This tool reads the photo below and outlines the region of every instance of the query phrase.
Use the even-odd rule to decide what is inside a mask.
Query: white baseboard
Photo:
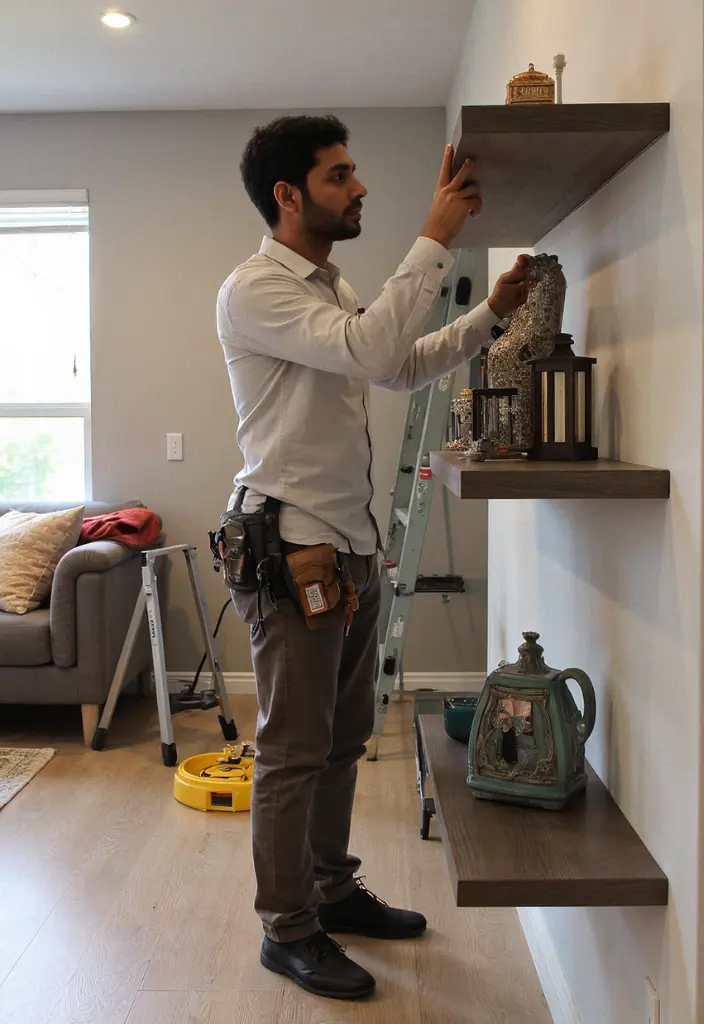
[[[430,689],[444,691],[466,691],[470,693],[479,692],[483,687],[486,677],[485,673],[477,672],[445,672],[441,673],[423,672],[406,672],[404,676],[404,688],[410,692],[423,689]],[[394,688],[398,690],[398,679]]]
[[[584,1024],[560,964],[556,949],[540,908],[518,908],[517,912],[554,1024]]]
[[[256,693],[254,674],[250,672],[223,672],[227,694],[238,695],[252,695]],[[190,684],[193,678],[193,673],[168,671],[167,675],[169,692],[179,692],[185,684]],[[201,673],[198,683],[198,688],[203,689],[211,686],[212,675],[205,670]]]
[[[458,690],[473,693],[481,690],[486,676],[479,672],[449,672],[441,673],[419,672],[404,673],[404,688],[410,692],[423,689],[432,689],[444,691]],[[224,676],[227,693],[235,695],[256,694],[254,674],[250,672],[225,672]],[[169,691],[177,692],[194,677],[190,672],[167,672]],[[204,670],[199,680],[199,687],[204,688],[210,686],[211,675]],[[397,679],[395,689],[399,688]]]

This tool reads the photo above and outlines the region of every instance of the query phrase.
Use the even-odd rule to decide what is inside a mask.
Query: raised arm
[[[525,275],[531,263],[531,256],[520,256],[513,268],[498,279],[490,297],[474,309],[438,331],[425,335],[415,343],[408,357],[396,373],[386,378],[375,380],[376,385],[391,390],[417,390],[429,383],[453,371],[477,354],[482,344],[490,339],[492,327],[502,319],[510,315],[524,302],[531,284]]]
[[[284,272],[263,275],[249,274],[246,267],[223,298],[223,313],[238,336],[238,342],[255,352],[289,360],[320,370],[371,380],[397,373],[420,334],[434,304],[445,276],[454,261],[449,252],[436,242],[427,238],[419,238],[395,274],[385,285],[379,298],[362,314],[353,314],[322,300],[309,292],[304,281]]]

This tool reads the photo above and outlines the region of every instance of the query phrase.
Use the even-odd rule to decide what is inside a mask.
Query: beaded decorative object
[[[531,357],[548,355],[554,347],[554,339],[561,330],[566,288],[566,281],[557,256],[544,254],[535,257],[527,275],[536,282],[527,300],[513,315],[505,332],[491,345],[487,359],[488,388],[518,388],[518,394],[513,401],[514,429],[514,445],[517,450],[528,451],[533,442],[532,383],[531,366],[524,361]],[[501,443],[510,444],[508,421],[501,425]]]
[[[472,440],[472,389],[463,389],[459,395],[452,400],[449,433],[447,448],[452,451],[466,451],[470,448]]]

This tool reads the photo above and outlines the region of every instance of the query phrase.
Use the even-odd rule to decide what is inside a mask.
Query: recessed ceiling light
[[[113,10],[103,12],[100,17],[101,22],[108,27],[118,29],[123,29],[128,27],[133,24],[136,20],[135,16],[124,12]]]

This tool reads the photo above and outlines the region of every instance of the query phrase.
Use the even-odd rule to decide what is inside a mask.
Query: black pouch
[[[233,508],[222,514],[218,533],[209,533],[211,550],[216,570],[222,569],[225,582],[229,589],[239,592],[251,593],[261,589],[263,581],[267,589],[272,589],[274,572],[272,563],[281,558],[278,525],[278,514],[280,502],[267,498],[263,507],[253,512],[242,512],[242,505],[246,489],[241,487]]]
[[[221,516],[220,529],[213,537],[215,548],[213,554],[222,569],[224,579],[229,589],[244,592],[253,592],[257,587],[256,569],[257,562],[251,547],[251,534],[252,524],[247,523],[247,519],[242,512],[229,511]]]

